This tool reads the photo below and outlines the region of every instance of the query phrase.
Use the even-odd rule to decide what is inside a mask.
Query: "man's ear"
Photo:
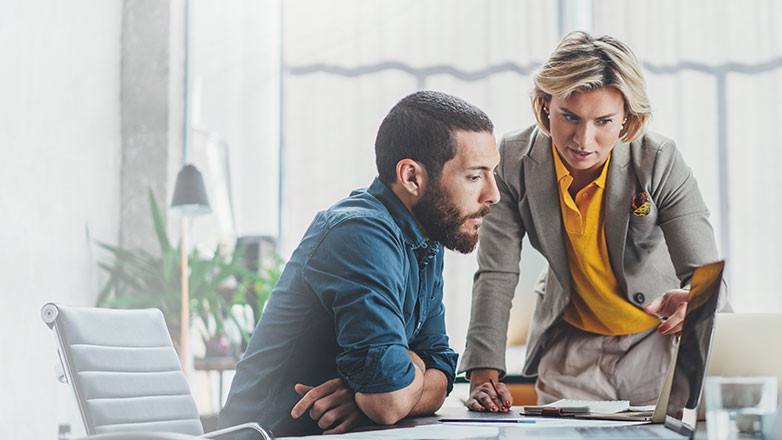
[[[401,189],[406,192],[411,196],[415,198],[420,197],[423,193],[427,177],[426,171],[421,164],[411,159],[402,159],[397,163],[396,172],[397,181]]]

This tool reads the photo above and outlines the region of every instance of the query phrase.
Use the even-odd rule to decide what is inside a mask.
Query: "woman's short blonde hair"
[[[651,118],[651,108],[646,91],[646,86],[639,62],[629,47],[615,38],[608,36],[594,37],[586,32],[575,31],[566,35],[534,78],[534,88],[532,96],[533,111],[538,124],[543,131],[550,135],[549,119],[543,108],[553,95],[564,100],[574,93],[594,90],[606,87],[614,87],[624,96],[626,121],[620,135],[623,142],[629,142],[644,134],[646,122]]]

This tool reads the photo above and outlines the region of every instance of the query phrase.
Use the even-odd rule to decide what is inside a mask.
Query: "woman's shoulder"
[[[690,174],[690,169],[684,160],[673,139],[654,132],[646,132],[644,135],[630,143],[630,151],[631,159],[637,174],[641,180],[648,179],[655,181],[663,179],[668,179],[674,176]]]
[[[500,147],[507,145],[512,145],[516,148],[524,148],[528,149],[531,143],[540,135],[546,135],[538,129],[537,125],[534,124],[526,128],[519,129],[503,134],[500,140]]]
[[[499,150],[501,157],[504,162],[518,162],[525,156],[527,156],[536,144],[551,146],[551,142],[550,137],[539,129],[536,124],[532,126],[507,133],[502,136],[499,142]]]
[[[631,148],[639,152],[643,152],[649,154],[658,154],[661,152],[666,152],[671,153],[677,150],[676,144],[672,139],[656,132],[648,131],[637,139],[630,143]]]

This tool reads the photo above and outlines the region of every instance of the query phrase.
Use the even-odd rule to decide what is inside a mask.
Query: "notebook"
[[[613,414],[629,410],[631,403],[627,400],[583,400],[561,399],[546,405],[534,406],[524,406],[524,415],[537,415],[552,416],[559,415],[564,416],[582,414]]]
[[[570,411],[560,414],[580,418],[588,418],[608,420],[647,421],[659,424],[663,422],[668,429],[692,433],[697,422],[697,409],[708,363],[714,326],[714,321],[718,303],[724,265],[723,260],[696,268],[691,281],[691,288],[688,298],[688,307],[683,326],[682,333],[674,350],[666,379],[653,411],[629,411],[635,408],[628,407],[626,410],[605,412],[590,411],[586,412]],[[610,406],[612,410],[620,406],[615,403],[604,404],[599,401],[588,401],[573,407],[598,410],[603,405]],[[558,408],[552,404],[545,406]]]

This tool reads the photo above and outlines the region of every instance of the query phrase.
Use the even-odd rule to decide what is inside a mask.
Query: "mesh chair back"
[[[157,309],[129,310],[71,307],[47,303],[41,310],[42,318],[57,334],[61,359],[68,381],[71,383],[88,435],[121,431],[162,431],[193,435],[204,434],[196,407],[161,312]]]

